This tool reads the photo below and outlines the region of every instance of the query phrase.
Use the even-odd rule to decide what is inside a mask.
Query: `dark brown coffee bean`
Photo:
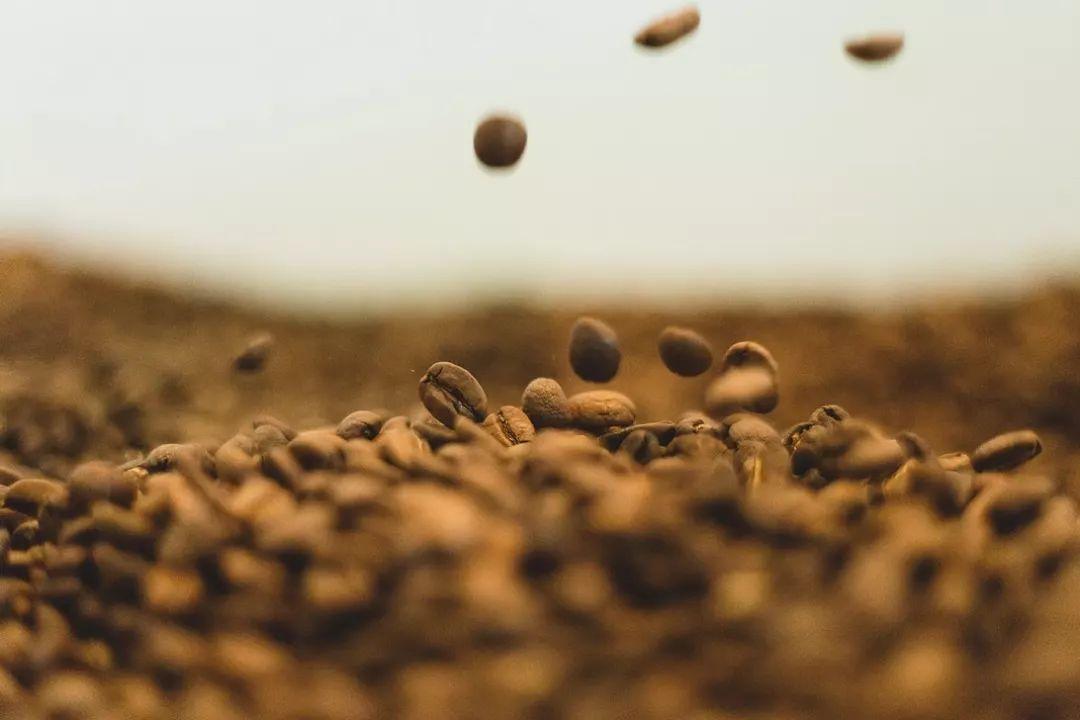
[[[891,58],[900,52],[904,44],[904,36],[900,33],[879,33],[850,39],[845,44],[845,50],[852,57],[865,62],[880,62]]]
[[[233,361],[233,366],[236,371],[242,373],[255,373],[262,370],[270,356],[274,345],[274,338],[268,333],[262,333],[249,339],[242,350],[236,355]]]
[[[453,428],[457,417],[464,416],[477,423],[482,422],[486,416],[487,397],[481,385],[471,373],[457,365],[447,362],[438,362],[431,366],[420,381],[419,388],[420,399],[432,416],[449,428]]]
[[[624,439],[619,448],[619,452],[624,453],[640,464],[646,464],[663,455],[664,449],[660,444],[655,434],[639,428],[633,431]]]
[[[1038,519],[1047,500],[1052,497],[1056,489],[1055,484],[1045,478],[1037,477],[1009,478],[986,492],[986,519],[998,535],[1009,535],[1026,527]]]
[[[486,166],[499,169],[511,167],[519,161],[525,151],[527,140],[526,129],[520,120],[514,117],[503,115],[493,115],[482,121],[475,130],[473,142],[476,157]]]
[[[573,420],[573,416],[567,396],[558,382],[549,378],[537,378],[530,382],[523,391],[521,403],[522,409],[536,428],[561,428],[569,426]]]
[[[971,455],[971,462],[976,472],[1005,472],[1019,467],[1042,452],[1042,445],[1037,434],[1030,430],[1021,430],[996,436],[980,445]]]
[[[658,340],[658,348],[661,359],[667,368],[676,374],[685,377],[694,377],[702,374],[710,368],[713,362],[713,351],[708,341],[696,332],[687,328],[669,326],[662,331]]]
[[[612,428],[629,426],[635,422],[636,407],[630,399],[621,393],[605,390],[596,390],[576,394],[568,399],[575,426],[591,432],[605,432]]]
[[[700,24],[700,14],[696,7],[688,6],[655,20],[638,32],[634,39],[636,44],[650,48],[659,48],[668,45],[693,32]]]
[[[590,382],[605,383],[613,379],[619,370],[621,355],[617,336],[613,329],[602,321],[591,317],[581,317],[574,324],[570,332],[569,355],[570,363],[575,373],[582,379]]]
[[[372,439],[377,435],[383,424],[383,418],[374,412],[361,410],[352,413],[345,417],[337,427],[336,433],[345,440],[351,440],[359,438]]]

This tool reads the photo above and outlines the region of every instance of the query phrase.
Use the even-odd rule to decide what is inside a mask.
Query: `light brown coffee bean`
[[[944,454],[938,456],[937,461],[940,466],[945,470],[949,471],[964,472],[968,473],[973,472],[973,466],[970,458],[966,453],[960,452],[953,452]]]
[[[734,368],[725,372],[713,381],[706,390],[705,401],[706,410],[714,417],[723,417],[734,412],[743,411],[758,413],[769,413],[776,407],[779,397],[775,376],[764,368],[753,366],[744,368]]]
[[[260,427],[268,425],[273,427],[280,431],[289,442],[296,436],[297,432],[290,426],[284,422],[270,415],[257,415],[251,420],[252,429],[258,431]]]
[[[73,507],[84,510],[97,500],[107,500],[123,507],[131,507],[136,497],[138,488],[134,478],[121,473],[117,467],[101,461],[92,461],[78,466],[69,474],[68,485]]]
[[[971,455],[971,462],[976,472],[1005,472],[1019,467],[1042,452],[1042,445],[1037,434],[1030,430],[1021,430],[996,436],[980,445]]]
[[[344,465],[344,441],[335,432],[324,430],[312,430],[299,433],[287,446],[289,451],[299,464],[306,470],[340,468]]]
[[[421,380],[419,386],[420,400],[433,417],[449,428],[453,428],[457,417],[464,416],[477,423],[482,422],[486,416],[487,397],[482,387],[473,375],[463,368],[448,362],[437,362],[430,367]]]
[[[243,349],[234,357],[233,364],[234,370],[241,373],[255,373],[261,371],[264,367],[271,354],[274,344],[273,336],[268,333],[261,333],[248,339]]]
[[[601,320],[590,317],[580,317],[571,328],[569,347],[569,359],[573,370],[582,379],[590,382],[605,383],[613,379],[618,372],[621,360],[621,353],[617,336],[613,329]]]
[[[688,328],[669,326],[662,331],[658,339],[658,348],[661,359],[667,368],[676,374],[685,377],[694,377],[702,374],[710,368],[713,362],[713,351],[708,341],[698,333]]]
[[[849,39],[845,44],[845,50],[852,57],[864,62],[879,62],[890,59],[899,53],[904,44],[904,34],[895,32],[883,32]]]
[[[655,20],[638,32],[634,39],[636,44],[650,48],[658,48],[666,46],[693,32],[700,25],[700,14],[695,6],[688,6]]]
[[[360,438],[373,439],[378,433],[382,426],[384,419],[376,413],[369,411],[362,410],[351,413],[338,424],[336,431],[339,436],[346,440],[351,440]]]
[[[527,132],[522,122],[518,118],[505,115],[492,115],[483,120],[476,128],[473,141],[475,155],[483,164],[491,168],[501,169],[514,166],[521,158],[525,150],[527,142]]]
[[[574,426],[592,432],[605,432],[611,428],[628,426],[634,423],[636,415],[636,406],[628,397],[618,392],[606,390],[596,390],[579,393],[569,398],[568,402],[572,413]]]
[[[69,499],[69,490],[61,483],[41,478],[27,478],[15,482],[8,490],[4,498],[4,507],[8,509],[34,517],[46,509],[61,509],[67,506]]]
[[[142,467],[151,473],[165,472],[179,469],[184,457],[196,463],[203,471],[209,473],[213,471],[213,460],[205,448],[199,444],[188,443],[184,444],[164,444],[153,449],[141,463]]]
[[[549,378],[537,378],[530,382],[523,391],[521,403],[523,412],[529,417],[535,428],[560,428],[567,427],[572,423],[573,417],[567,396],[558,382]]]
[[[188,614],[197,610],[204,597],[203,581],[195,570],[156,565],[150,568],[143,579],[143,599],[147,608],[156,613],[167,616]]]
[[[214,453],[214,461],[217,477],[221,480],[232,483],[236,483],[246,476],[256,472],[260,461],[254,456],[255,445],[253,439],[244,435],[237,435],[220,446]]]
[[[488,433],[506,447],[532,441],[535,436],[535,429],[532,422],[523,410],[514,406],[502,406],[499,410],[491,414],[485,419],[483,426]]]

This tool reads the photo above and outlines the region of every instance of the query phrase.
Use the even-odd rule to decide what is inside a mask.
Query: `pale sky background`
[[[664,52],[639,51],[630,38],[649,19],[680,5],[662,0],[508,2],[504,0],[369,0],[302,2],[219,0],[7,0],[0,10],[0,231],[6,238],[35,238],[66,258],[139,271],[149,278],[298,307],[391,309],[398,302],[444,305],[511,294],[548,300],[567,295],[738,296],[744,293],[897,300],[923,291],[1012,286],[1080,264],[1080,4],[1074,0],[704,0],[699,32]],[[530,132],[527,153],[513,173],[494,175],[479,168],[471,152],[472,129],[493,108],[523,116]],[[841,51],[845,37],[877,29],[906,31],[908,46],[895,62],[875,69],[853,63]]]

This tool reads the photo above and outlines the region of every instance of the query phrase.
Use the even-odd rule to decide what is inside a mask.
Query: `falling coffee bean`
[[[850,39],[845,44],[845,49],[850,56],[864,62],[879,62],[890,59],[900,52],[904,44],[904,35],[900,33],[878,33]]]
[[[487,397],[481,385],[471,373],[457,365],[447,362],[438,362],[431,366],[420,381],[419,394],[421,401],[433,417],[452,429],[458,416],[463,416],[477,423],[483,422],[486,415]]]
[[[685,328],[670,326],[662,331],[657,342],[660,356],[666,367],[675,374],[686,377],[694,377],[707,371],[713,363],[713,351],[707,340],[695,331]]]
[[[524,126],[518,118],[502,115],[494,115],[483,120],[476,128],[473,141],[475,156],[486,166],[499,169],[511,167],[519,161],[525,150],[528,135]]]
[[[1005,472],[1019,467],[1042,452],[1042,445],[1037,434],[1030,430],[1021,430],[1000,435],[988,440],[978,447],[971,455],[972,466],[978,472]]]
[[[613,329],[602,321],[591,317],[581,317],[574,324],[571,330],[569,357],[572,368],[579,377],[589,382],[604,383],[613,379],[619,370],[621,355],[617,336]]]
[[[270,356],[274,345],[274,338],[268,333],[262,333],[251,338],[233,360],[233,366],[236,371],[242,373],[255,373],[262,370]]]
[[[670,44],[696,30],[700,23],[700,14],[696,7],[689,6],[655,20],[638,32],[634,40],[640,46],[652,48],[659,48]]]

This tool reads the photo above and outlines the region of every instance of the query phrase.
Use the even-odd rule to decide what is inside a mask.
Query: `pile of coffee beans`
[[[1028,463],[1043,451],[1036,432],[1010,431],[972,448],[934,448],[914,431],[892,432],[825,403],[791,428],[777,428],[767,416],[779,402],[779,365],[765,346],[746,340],[729,348],[703,397],[704,408],[668,418],[639,417],[637,402],[617,390],[593,389],[568,395],[556,379],[537,378],[522,388],[520,402],[489,408],[482,378],[451,362],[436,362],[418,381],[419,406],[403,414],[357,409],[335,425],[299,429],[265,414],[222,443],[163,444],[122,465],[89,460],[54,478],[21,466],[0,467],[0,718],[183,720],[250,717],[310,720],[484,718],[701,719],[1065,720],[1080,715],[1080,572],[1076,502]],[[616,378],[621,350],[612,327],[587,317],[575,324],[568,353],[583,378]],[[674,371],[691,375],[712,363],[707,339],[684,329],[660,334],[656,350]]]

